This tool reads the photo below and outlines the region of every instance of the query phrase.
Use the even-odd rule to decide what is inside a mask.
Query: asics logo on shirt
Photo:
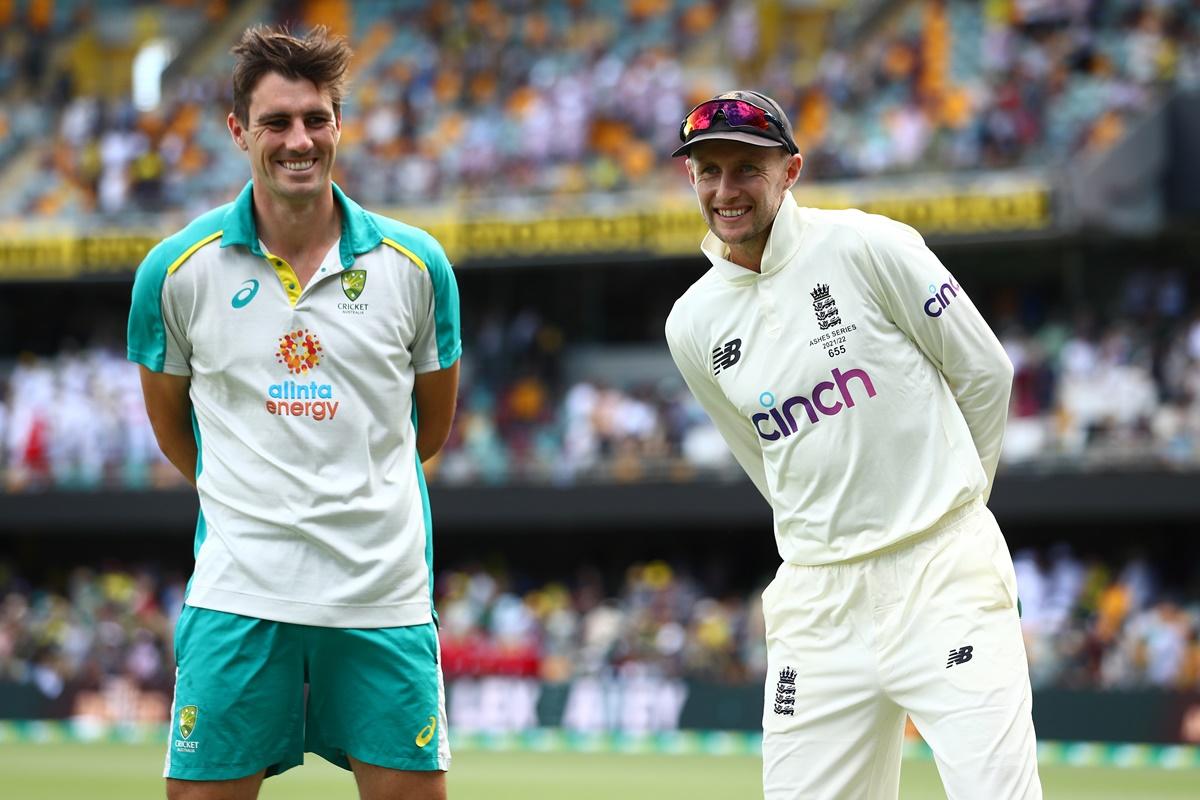
[[[791,436],[799,431],[799,424],[794,413],[795,406],[802,406],[811,424],[817,424],[822,416],[832,416],[841,412],[843,408],[853,408],[855,404],[851,381],[857,380],[866,393],[866,398],[873,398],[878,394],[867,372],[857,368],[844,371],[834,368],[831,373],[832,381],[822,381],[816,384],[807,396],[797,395],[789,397],[776,407],[776,397],[772,392],[765,391],[759,395],[759,404],[770,411],[753,414],[750,419],[761,439],[774,441]],[[841,399],[827,402],[827,396],[835,391]]]
[[[238,291],[233,297],[231,301],[232,307],[236,309],[242,309],[251,302],[256,295],[260,285],[258,280],[254,279],[249,279],[242,284],[243,288]]]
[[[947,275],[947,281],[939,287],[931,283],[928,288],[931,296],[923,305],[924,311],[927,316],[935,318],[939,317],[961,290],[960,286],[951,275]]]
[[[714,377],[724,369],[728,369],[737,363],[741,357],[741,349],[742,341],[739,337],[714,348],[712,352],[713,366]]]

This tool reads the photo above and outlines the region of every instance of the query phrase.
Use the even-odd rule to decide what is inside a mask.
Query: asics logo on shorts
[[[415,739],[415,744],[421,748],[425,747],[432,739],[437,728],[437,718],[430,715],[428,724],[419,731]]]
[[[960,665],[969,661],[972,659],[973,647],[968,644],[956,650],[952,649],[949,653],[948,660],[946,666],[947,669],[955,665]]]

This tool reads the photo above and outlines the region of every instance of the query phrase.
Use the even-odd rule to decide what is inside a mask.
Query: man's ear
[[[235,144],[243,151],[247,150],[248,146],[245,140],[245,131],[235,114],[231,112],[227,117],[227,127]]]
[[[696,181],[693,169],[693,163],[690,157],[686,157],[685,160],[685,165],[690,185],[694,187],[695,185]]]
[[[803,165],[803,157],[798,153],[789,156],[786,175],[787,188],[790,189],[799,178]]]

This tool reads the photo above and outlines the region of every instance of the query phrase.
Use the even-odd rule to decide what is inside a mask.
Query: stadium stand
[[[1154,172],[1121,150],[1170,99],[1200,89],[1200,6],[1186,0],[1045,3],[1022,0],[897,0],[788,4],[698,0],[391,2],[183,0],[105,3],[103,16],[86,0],[0,1],[0,224],[18,243],[44,229],[80,240],[98,231],[166,233],[197,211],[232,198],[248,174],[225,129],[229,32],[247,20],[329,25],[351,37],[357,54],[336,179],[366,205],[404,217],[436,209],[454,221],[489,214],[503,221],[692,206],[680,165],[667,159],[685,109],[725,87],[751,84],[782,99],[807,160],[801,187],[912,187],[1031,176],[1045,189],[1044,225],[1023,229],[933,230],[929,240],[995,328],[1017,370],[1000,478],[1052,479],[1081,475],[1083,504],[1097,475],[1127,483],[1144,501],[1106,521],[1035,503],[1002,524],[1014,550],[1032,678],[1040,699],[1075,690],[1108,715],[1102,699],[1158,690],[1170,709],[1200,708],[1200,580],[1193,524],[1155,488],[1200,469],[1200,307],[1195,218],[1165,215],[1139,238],[1075,225],[1063,196],[1086,164]],[[684,248],[479,259],[477,249],[456,265],[463,296],[464,358],[458,417],[446,451],[428,467],[437,523],[437,597],[450,690],[492,677],[554,686],[635,676],[736,690],[753,718],[765,668],[758,595],[774,567],[768,520],[664,523],[643,507],[641,522],[590,526],[604,553],[578,545],[582,522],[546,523],[560,490],[608,485],[654,504],[671,488],[697,498],[742,476],[665,356],[660,327],[672,300],[705,266],[688,231]],[[0,498],[39,501],[59,511],[55,525],[0,520],[0,718],[28,715],[159,721],[169,713],[172,633],[190,564],[190,528],[149,523],[98,529],[87,498],[110,498],[132,518],[146,512],[127,498],[153,495],[180,504],[185,484],[157,451],[122,337],[134,256],[94,275],[50,270],[6,251],[0,270]],[[441,522],[436,498],[481,487],[532,490],[535,501],[483,529]],[[158,38],[175,44],[158,107],[135,106],[128,75],[138,50]],[[1200,741],[1174,718],[1156,741]]]
[[[1200,12],[1183,0],[1159,3],[1035,4],[957,0],[901,3],[877,29],[842,48],[833,14],[795,23],[800,39],[781,41],[742,6],[715,1],[554,4],[527,9],[523,3],[444,4],[424,1],[337,3],[274,4],[266,19],[327,23],[348,35],[359,53],[353,98],[347,114],[338,179],[351,194],[374,206],[446,205],[501,208],[612,204],[613,194],[646,196],[683,191],[677,165],[663,164],[685,107],[753,76],[792,115],[807,162],[806,179],[821,180],[911,172],[1057,166],[1076,153],[1102,152],[1118,140],[1130,122],[1172,88],[1200,87]],[[154,37],[174,35],[185,47],[217,12],[198,2],[177,2],[159,11],[133,2],[105,11],[109,23],[94,31],[84,3],[33,4],[23,24],[34,39],[20,38],[0,64],[9,93],[25,100],[11,109],[0,148],[34,167],[0,203],[0,215],[109,217],[133,212],[196,211],[231,199],[245,181],[245,169],[224,128],[226,57],[214,54],[178,79],[163,107],[139,111],[128,94],[97,84],[101,61],[130,53]],[[54,6],[55,24],[35,23],[33,7]],[[796,47],[812,37],[819,57]],[[54,140],[30,134],[55,129]],[[58,57],[45,57],[47,42]]]

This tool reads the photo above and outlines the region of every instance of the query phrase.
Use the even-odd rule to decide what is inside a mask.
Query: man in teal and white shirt
[[[440,244],[423,231],[361,209],[331,182],[349,48],[320,29],[301,39],[266,27],[247,30],[235,50],[234,108],[227,118],[231,139],[249,156],[252,180],[234,202],[208,212],[154,248],[137,271],[129,322],[128,357],[140,365],[147,409],[162,451],[196,486],[202,507],[195,538],[196,565],[176,634],[177,682],[165,770],[169,798],[255,798],[263,778],[300,764],[306,749],[354,771],[363,798],[444,798],[449,755],[432,589],[432,526],[421,462],[437,453],[449,433],[456,400],[460,345],[458,295],[453,273]]]

